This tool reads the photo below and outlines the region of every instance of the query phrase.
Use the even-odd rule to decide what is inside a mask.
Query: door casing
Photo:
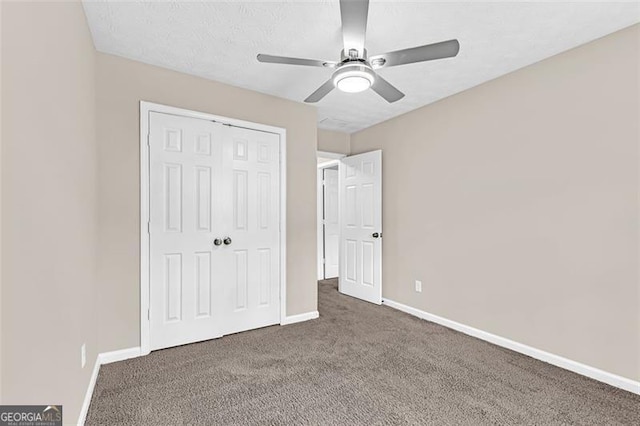
[[[324,151],[317,151],[317,157],[327,158],[331,160],[317,164],[317,247],[317,280],[324,280],[324,267],[323,260],[324,242],[323,219],[323,213],[324,201],[322,197],[323,189],[323,169],[331,167],[340,167],[340,159],[345,157],[348,155]]]
[[[280,299],[280,323],[284,325],[286,318],[286,157],[286,130],[282,128],[209,114],[145,101],[140,101],[140,108],[140,352],[142,356],[150,353],[150,323],[149,319],[150,297],[150,244],[149,231],[150,209],[149,132],[150,112],[157,112],[213,121],[233,126],[272,133],[279,135],[280,166]]]
[[[339,170],[337,166],[336,167],[323,169],[324,180],[323,197],[324,222],[323,231],[324,255],[324,279],[337,278],[339,273],[339,238],[340,234],[339,191],[338,180]]]

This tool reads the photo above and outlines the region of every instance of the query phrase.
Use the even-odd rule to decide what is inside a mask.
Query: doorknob
[[[380,234],[376,232],[372,234],[373,239],[374,238],[378,238],[380,235]]]
[[[216,246],[220,246],[222,244],[222,240],[218,238],[216,238],[215,240],[214,238],[213,244]]]
[[[226,245],[230,245],[232,243],[232,239],[230,237],[226,237],[224,240],[224,244]]]

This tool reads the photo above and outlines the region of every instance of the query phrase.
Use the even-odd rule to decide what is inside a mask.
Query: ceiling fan
[[[257,58],[259,62],[320,67],[335,69],[331,78],[305,99],[305,102],[312,103],[318,102],[336,87],[342,91],[352,93],[360,92],[371,88],[389,103],[397,101],[405,96],[402,92],[378,75],[375,70],[387,67],[446,58],[457,56],[459,49],[459,42],[455,39],[432,44],[399,50],[369,57],[364,46],[369,4],[369,0],[340,0],[340,6],[344,47],[341,53],[341,58],[340,62],[295,58],[258,54]]]

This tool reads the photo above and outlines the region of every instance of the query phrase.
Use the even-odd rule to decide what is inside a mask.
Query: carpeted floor
[[[154,352],[148,356],[102,366],[88,414],[87,425],[138,425],[329,424],[334,425],[357,424],[472,424],[570,424],[591,425],[640,424],[640,397],[434,324],[413,317],[384,306],[377,306],[339,294],[334,279],[319,284],[319,319],[282,327],[276,326],[224,337],[220,339]]]

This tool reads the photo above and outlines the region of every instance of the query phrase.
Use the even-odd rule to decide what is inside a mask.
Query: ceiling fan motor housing
[[[368,57],[367,50],[363,48],[361,51],[358,49],[353,48],[349,49],[345,49],[341,50],[341,62],[349,61],[354,60],[366,61]]]

